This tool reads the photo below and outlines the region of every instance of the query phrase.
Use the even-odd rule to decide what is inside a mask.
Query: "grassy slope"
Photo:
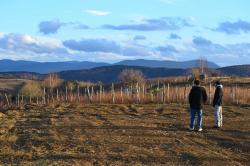
[[[2,79],[1,77],[0,82],[0,92],[3,91],[7,92],[14,93],[20,89],[28,80],[22,79]]]
[[[224,108],[224,125],[222,130],[213,129],[213,113],[211,107],[205,108],[204,123],[204,132],[200,133],[187,131],[189,117],[185,106],[173,105],[167,105],[161,114],[155,111],[156,105],[149,105],[137,106],[135,110],[131,111],[124,106],[100,105],[89,105],[77,108],[73,107],[44,108],[30,107],[25,110],[17,111],[10,110],[4,114],[0,114],[0,163],[15,164],[36,164],[45,165],[52,164],[75,165],[144,165],[216,165],[246,165],[250,158],[250,130],[249,126],[250,116],[250,108],[243,108],[228,106]]]

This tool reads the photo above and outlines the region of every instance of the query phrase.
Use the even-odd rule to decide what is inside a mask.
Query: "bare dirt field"
[[[28,83],[28,80],[22,79],[6,79],[0,78],[0,91],[13,92],[18,91],[27,81]]]
[[[10,110],[0,113],[0,165],[94,165],[163,165],[246,165],[250,165],[250,107],[244,106],[240,107],[232,106],[225,106],[223,111],[224,117],[224,122],[223,129],[218,130],[213,128],[213,112],[212,107],[208,106],[204,109],[204,131],[200,133],[195,131],[191,132],[187,131],[189,120],[189,115],[187,111],[187,106],[171,104],[164,106],[164,109],[158,105],[152,105],[138,105],[131,107],[120,105],[91,105],[79,106],[67,105],[52,107],[27,106],[22,110]]]

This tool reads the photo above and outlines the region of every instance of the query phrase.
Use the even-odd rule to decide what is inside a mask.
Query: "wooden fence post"
[[[65,99],[67,103],[68,100],[68,89],[66,85],[65,90]]]
[[[212,102],[211,96],[212,92],[211,94],[212,88],[211,82],[209,85],[209,102],[210,106]]]
[[[77,94],[78,102],[80,102],[80,88],[78,84],[77,89]]]
[[[145,85],[143,83],[142,90],[142,96],[144,102],[145,99]]]
[[[56,91],[57,95],[57,100],[59,103],[59,91],[57,87],[57,93]]]
[[[123,89],[121,85],[121,101],[123,105]]]
[[[164,105],[166,101],[165,98],[165,92],[166,86],[165,88],[165,84],[164,82],[163,86],[162,99]]]
[[[184,96],[184,103],[186,103],[187,99],[187,85],[185,83]]]
[[[238,88],[237,83],[235,86],[235,94],[236,104],[238,105],[239,104],[238,91],[237,92]]]
[[[52,102],[54,105],[54,88],[51,88],[51,94]]]
[[[88,86],[87,89],[87,95],[90,102],[91,102],[91,96],[90,91]]]
[[[24,104],[24,97],[22,93],[21,100],[23,106]]]
[[[131,83],[130,91],[131,99],[133,99],[133,85]]]
[[[160,99],[159,98],[160,84],[159,79],[157,83],[156,97],[157,103],[158,103]]]
[[[91,90],[91,100],[93,100],[94,91],[94,87],[92,85]]]
[[[73,100],[73,87],[71,85],[70,90],[70,102],[74,101]]]
[[[115,93],[114,84],[112,83],[111,91],[112,95],[112,103],[115,104]]]
[[[99,92],[99,101],[101,104],[102,100],[102,85],[100,83]]]
[[[87,88],[85,86],[84,91],[84,95],[83,93],[84,97],[87,95]]]
[[[176,102],[178,102],[178,87],[176,85],[175,90]]]
[[[43,93],[43,103],[46,104],[46,90],[44,86]]]
[[[102,87],[102,101],[104,96],[105,98],[105,89],[106,88]]]
[[[7,102],[8,108],[10,105],[9,100],[7,94],[5,92],[5,97]]]
[[[130,93],[129,86],[127,86],[126,89],[126,97],[129,98],[130,97]]]
[[[20,96],[18,92],[17,101],[17,106],[20,107],[20,99],[19,101],[20,97]]]
[[[167,99],[170,104],[170,84],[168,82],[167,89]]]
[[[136,87],[136,102],[139,103],[140,103],[140,99],[139,88],[139,84],[137,82]]]
[[[234,91],[234,87],[232,85],[231,90],[231,99],[234,104],[235,102],[235,96]]]

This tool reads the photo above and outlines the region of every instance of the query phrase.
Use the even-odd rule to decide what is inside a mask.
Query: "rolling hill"
[[[186,74],[187,70],[185,69],[179,69],[159,68],[153,68],[137,66],[132,66],[117,65],[113,66],[109,66],[101,67],[85,70],[79,70],[67,71],[59,72],[58,74],[62,79],[66,80],[70,80],[87,81],[96,82],[100,81],[104,83],[108,83],[117,82],[119,74],[125,69],[134,69],[139,70],[143,72],[146,78],[168,77],[173,76],[182,76]]]
[[[58,72],[59,77],[65,80],[87,81],[94,82],[98,82],[100,81],[104,83],[108,83],[117,82],[119,74],[125,69],[132,69],[139,70],[143,72],[146,78],[168,77],[173,76],[182,76],[186,74],[188,70],[184,69],[179,69],[157,68],[153,68],[137,66],[128,66],[118,65],[114,65],[112,66],[107,66],[99,67],[91,69],[75,70],[70,70],[66,71]],[[47,74],[42,74],[31,72],[4,72],[0,73],[0,78],[7,78],[38,79],[43,79],[46,75]]]
[[[184,69],[193,68],[197,66],[197,60],[185,61],[180,62],[178,61],[168,61],[150,60],[139,59],[135,60],[126,60],[116,63],[116,65],[121,65],[136,66],[140,66],[156,68],[160,67],[167,68],[175,68]],[[215,69],[220,67],[216,64],[212,62],[208,62],[208,68]]]
[[[224,75],[235,76],[250,76],[250,65],[239,65],[235,66],[230,66],[217,69],[219,71]]]

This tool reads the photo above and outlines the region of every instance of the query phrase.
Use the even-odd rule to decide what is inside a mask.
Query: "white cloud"
[[[110,14],[110,12],[98,10],[85,10],[86,13],[96,16],[105,16]]]
[[[21,41],[26,44],[29,44],[36,43],[36,41],[32,36],[28,35],[25,35],[21,37]]]
[[[60,61],[68,57],[69,54],[67,50],[62,44],[60,40],[51,38],[32,36],[28,35],[16,34],[4,34],[0,39],[0,59],[23,59],[27,60],[44,61]]]
[[[0,37],[1,39],[4,35],[4,33],[2,32],[0,32]]]

